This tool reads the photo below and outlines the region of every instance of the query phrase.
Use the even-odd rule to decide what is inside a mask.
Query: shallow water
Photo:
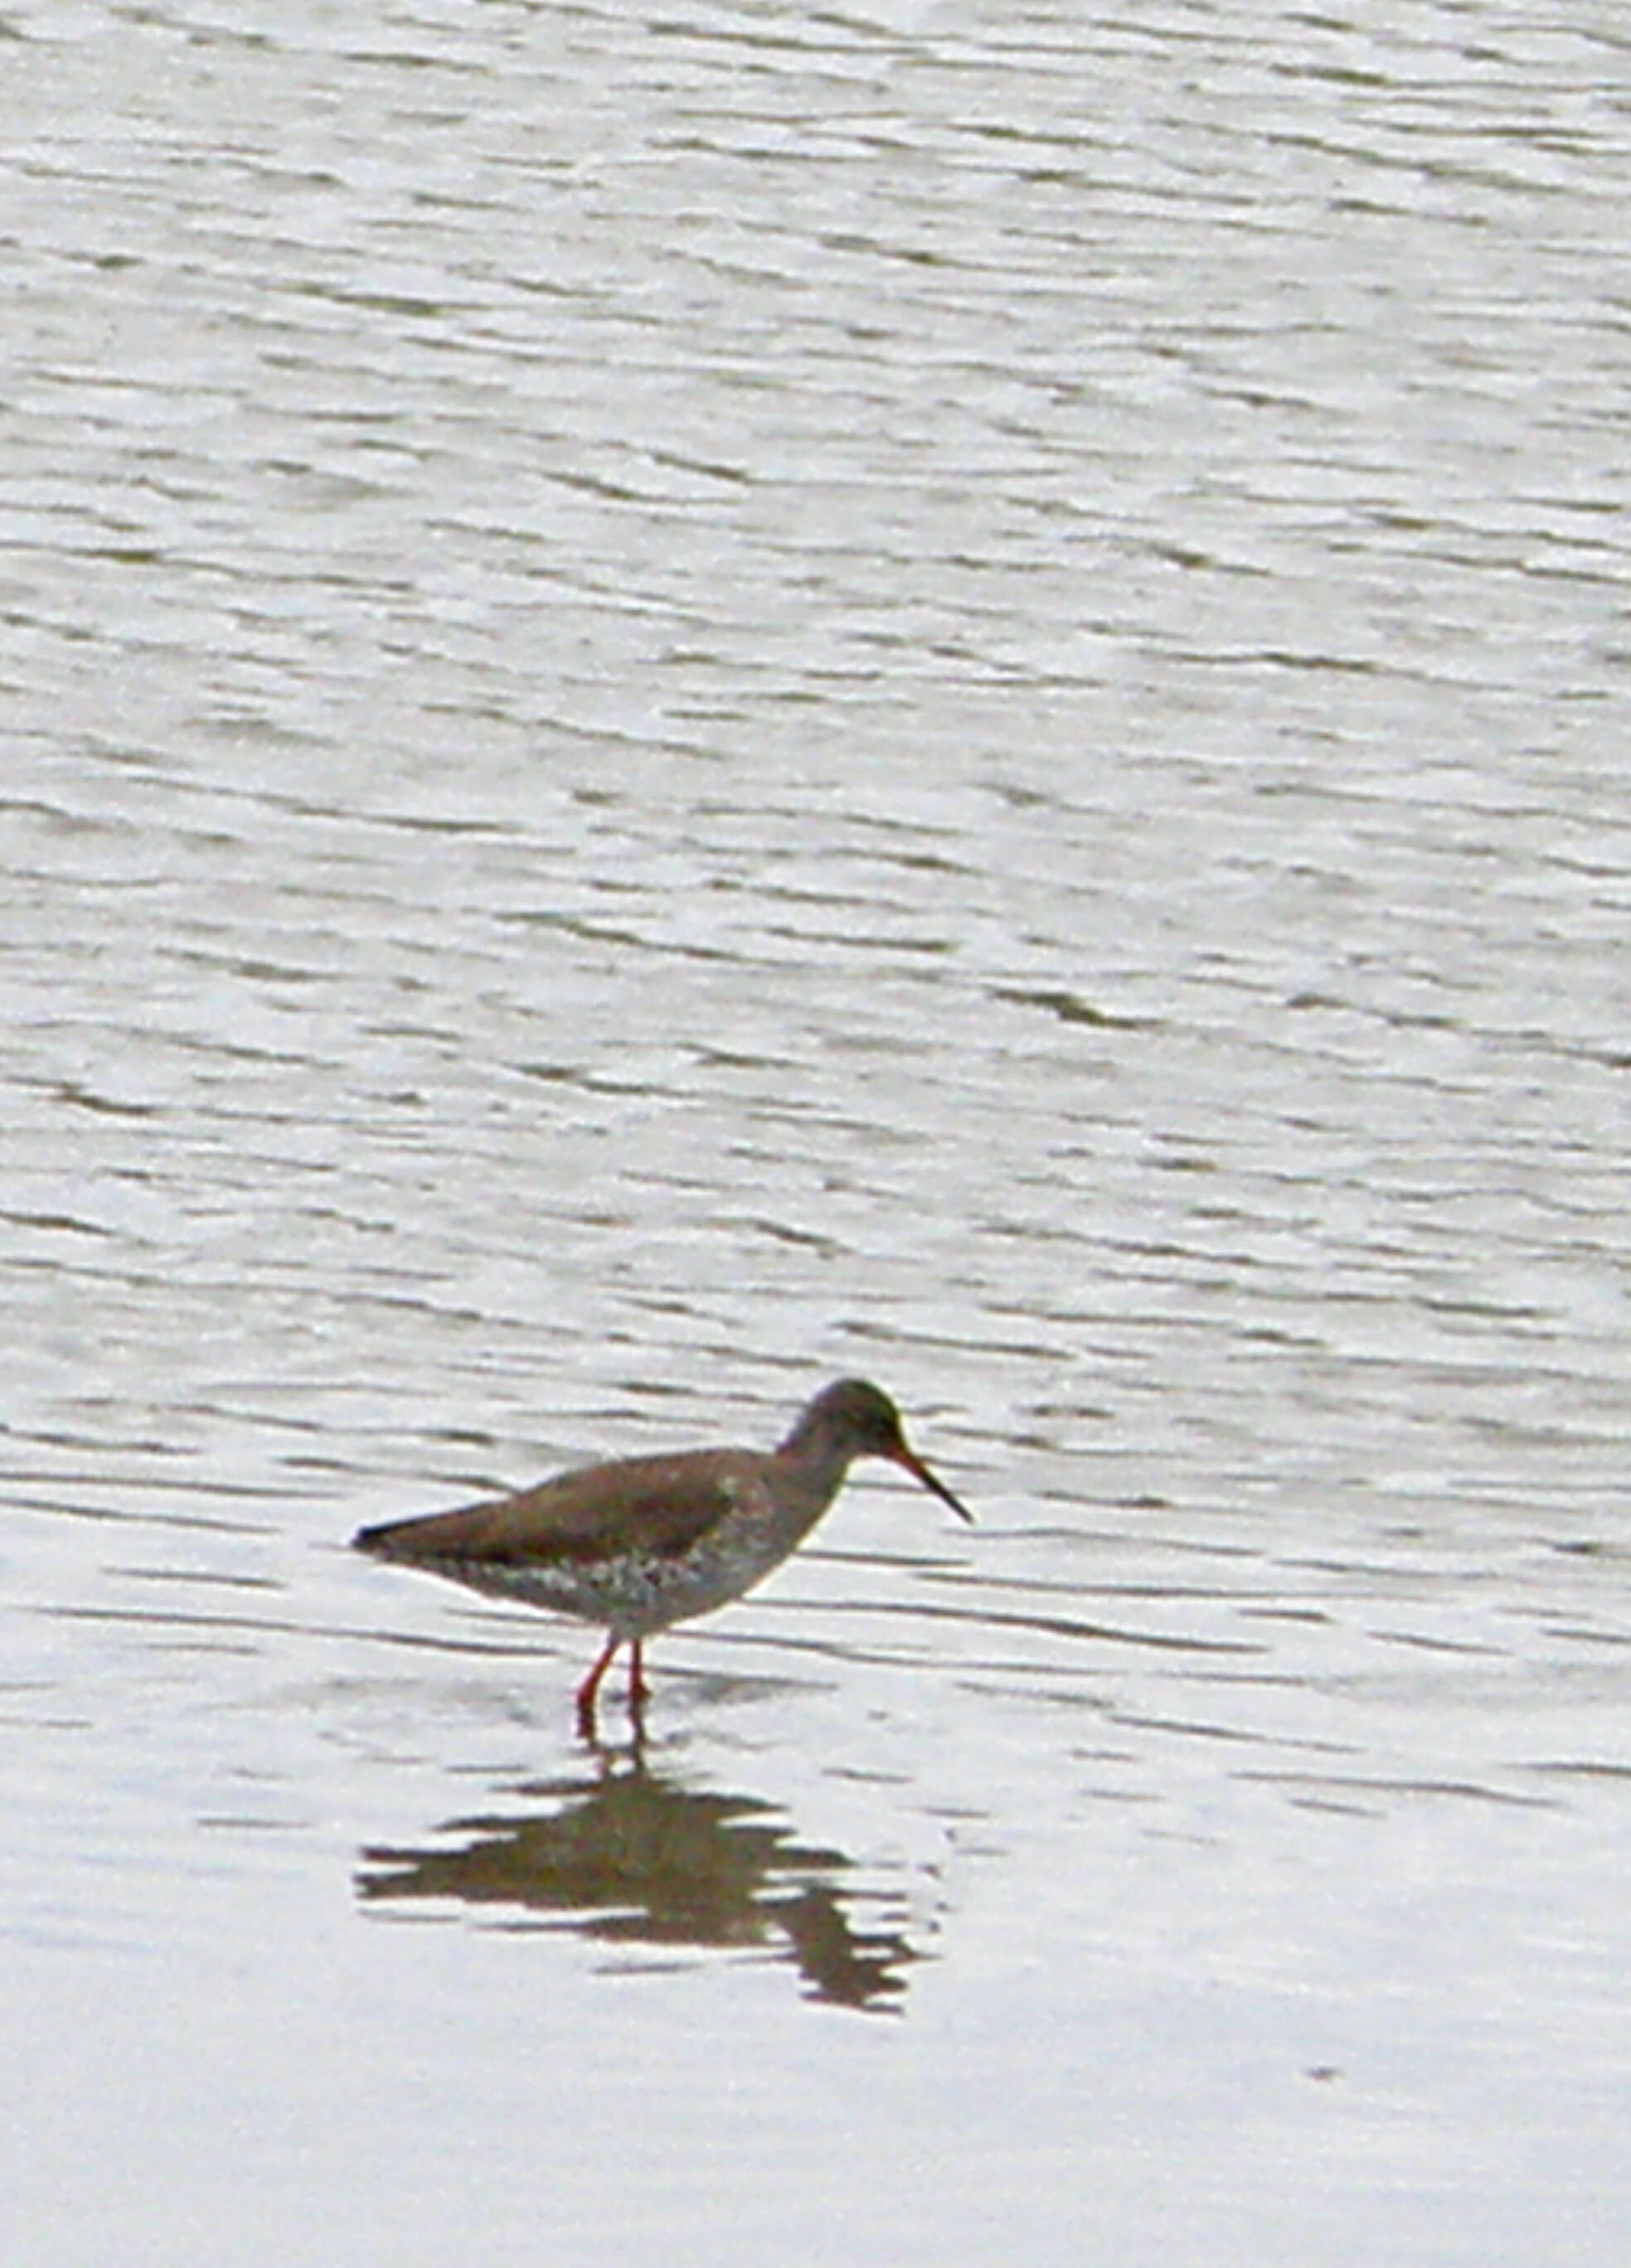
[[[1631,1565],[1625,1529],[1627,993],[1623,321],[1613,247],[1631,158],[1617,17],[1418,4],[1321,18],[1169,5],[1119,19],[905,6],[866,13],[182,5],[12,11],[5,606],[5,1519],[7,2209],[18,2259],[742,2261],[1607,2262],[1627,2211]],[[569,1698],[597,1638],[362,1561],[349,1534],[595,1455],[776,1435],[818,1382],[875,1375],[980,1525],[866,1466],[808,1547],[759,1594],[657,1643],[644,1750],[613,1704],[598,1754],[574,1741]]]

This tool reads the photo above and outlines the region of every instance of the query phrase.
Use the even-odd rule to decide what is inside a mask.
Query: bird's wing
[[[562,1476],[518,1494],[481,1501],[458,1510],[365,1528],[355,1539],[358,1547],[384,1557],[427,1560],[443,1557],[495,1565],[589,1564],[633,1549],[661,1556],[681,1555],[721,1517],[750,1484],[754,1462],[746,1452],[696,1452],[623,1460]]]

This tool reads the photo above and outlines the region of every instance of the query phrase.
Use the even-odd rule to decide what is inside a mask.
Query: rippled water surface
[[[3,490],[4,1213],[3,2156],[8,2258],[38,2263],[944,2264],[1615,2263],[1631,2201],[1631,1555],[1626,1511],[1631,814],[1624,727],[1630,44],[1619,10],[1422,1],[1351,11],[889,5],[833,16],[758,7],[22,4],[6,17]],[[658,1642],[644,1750],[614,1702],[595,1753],[571,1726],[594,1632],[439,1587],[347,1551],[351,1530],[605,1454],[778,1435],[811,1389],[842,1372],[877,1377],[978,1527],[875,1465],[762,1593]]]

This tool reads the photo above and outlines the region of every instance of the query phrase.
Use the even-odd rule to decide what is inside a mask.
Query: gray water
[[[1630,39],[1608,6],[891,8],[22,4],[5,18],[0,681],[4,688],[4,2023],[0,2176],[8,2263],[742,2263],[1618,2264],[1631,2213],[1631,1546],[1625,1512],[1631,807],[1624,742]],[[845,1371],[878,1378],[980,1525],[867,1466],[808,1547],[759,1594],[657,1643],[644,1752],[613,1701],[598,1754],[573,1738],[570,1697],[597,1638],[361,1561],[351,1531],[599,1455],[778,1434],[816,1385]]]

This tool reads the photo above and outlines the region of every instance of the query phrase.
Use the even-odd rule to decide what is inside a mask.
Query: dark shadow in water
[[[845,1895],[836,1881],[852,1862],[839,1852],[800,1845],[789,1837],[774,1807],[755,1797],[690,1790],[651,1771],[638,1758],[623,1768],[526,1787],[521,1797],[548,1799],[539,1808],[454,1819],[437,1830],[439,1848],[367,1847],[354,1880],[363,1904],[432,1900],[520,1909],[554,1917],[602,1942],[717,1948],[782,1945],[798,1966],[812,1999],[874,2012],[900,2007],[910,1965],[919,1957],[899,1931],[862,1927],[854,1918],[859,1898]]]

